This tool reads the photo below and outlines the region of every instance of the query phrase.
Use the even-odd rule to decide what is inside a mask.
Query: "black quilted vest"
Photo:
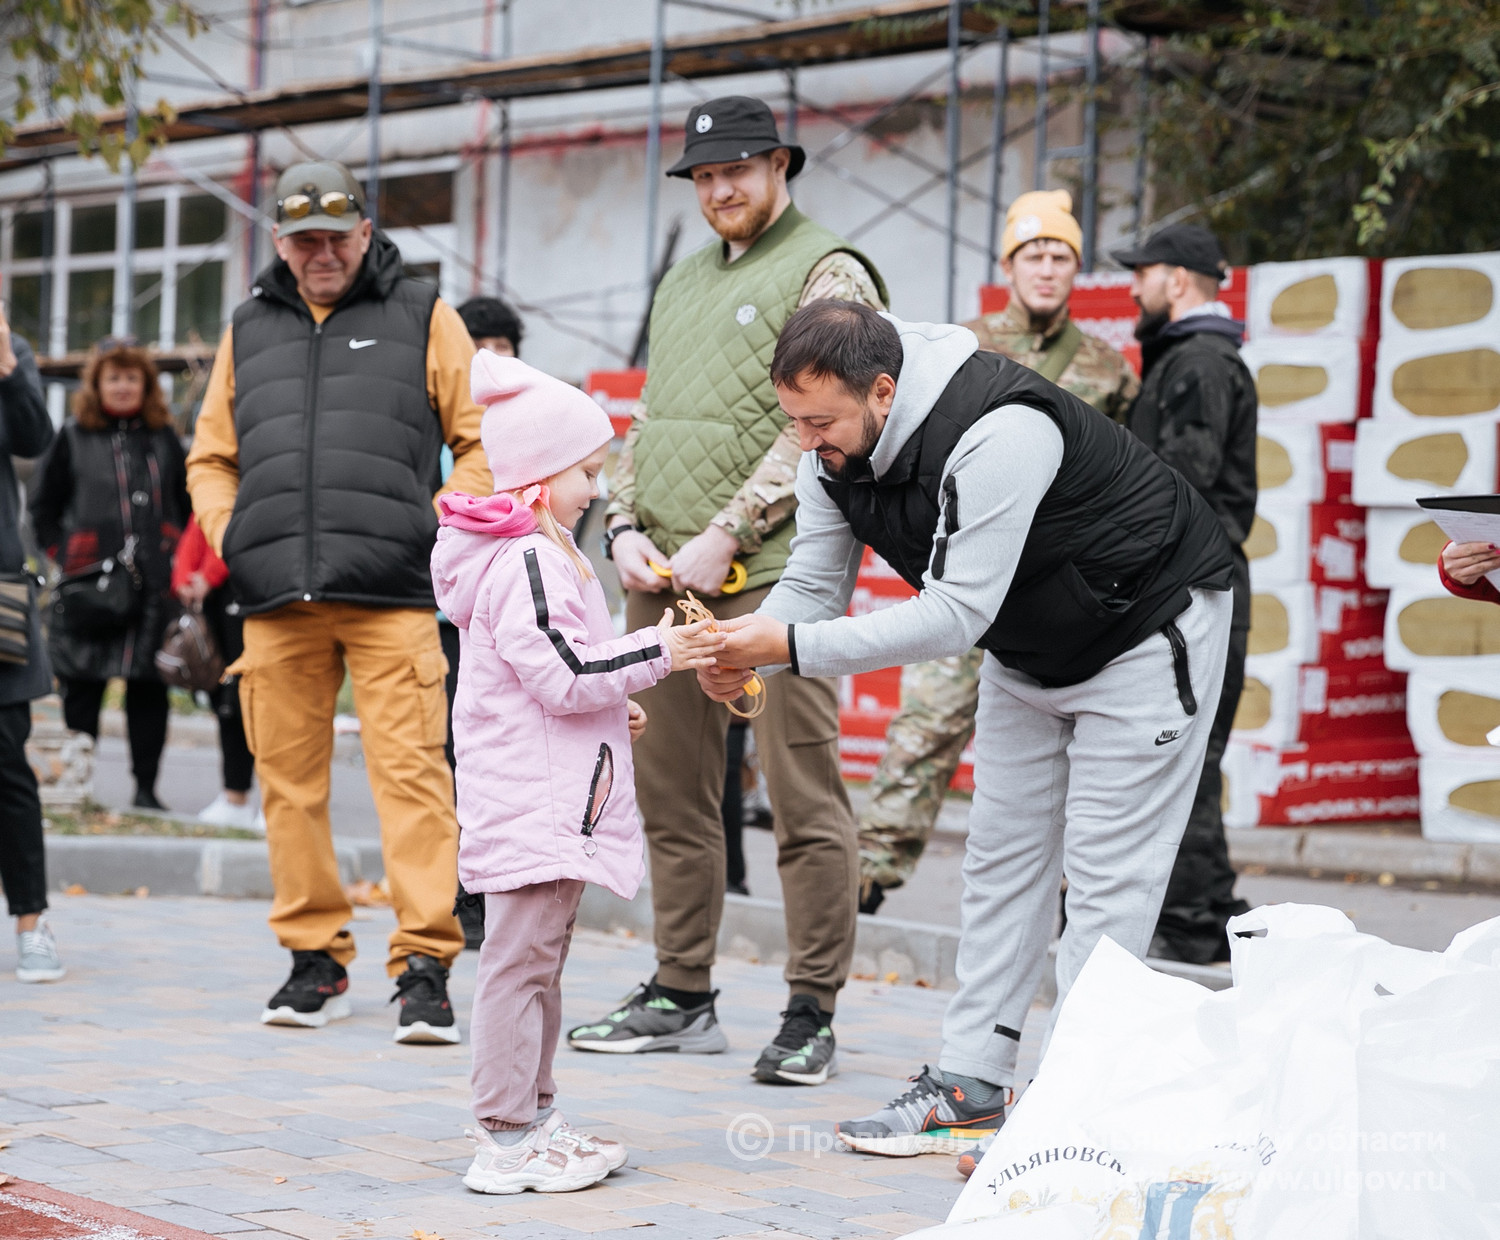
[[[1086,403],[998,353],[978,352],[961,366],[884,476],[876,481],[868,470],[842,481],[822,478],[823,486],[848,521],[853,534],[879,554],[912,586],[920,589],[925,571],[943,576],[947,537],[961,528],[965,501],[953,477],[941,481],[945,464],[963,434],[982,417],[1004,405],[1021,404],[1044,411],[1060,429],[1065,444],[1060,469],[1037,509],[1010,589],[994,621],[977,644],[1007,665],[1050,687],[1083,682],[1187,608],[1190,588],[1229,589],[1232,551],[1215,514],[1178,473],[1158,460],[1137,438]]]
[[[320,326],[315,323],[283,262],[272,263],[234,315],[232,335],[240,486],[223,551],[243,610],[262,613],[294,601],[337,601],[388,607],[434,607],[429,564],[437,526],[431,498],[439,488],[442,429],[425,384],[427,341],[437,288],[402,276],[399,251],[377,233],[356,283]]]

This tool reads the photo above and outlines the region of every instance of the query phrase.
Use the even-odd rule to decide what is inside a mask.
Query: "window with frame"
[[[87,350],[103,336],[121,333],[120,320],[129,321],[125,331],[148,344],[164,345],[217,341],[226,317],[231,247],[237,234],[223,200],[193,188],[172,186],[160,191],[145,190],[136,202],[133,225],[123,229],[119,201],[82,198],[57,202],[51,215],[34,200],[0,208],[0,294],[8,304],[13,330],[27,338],[40,356]],[[125,247],[134,245],[127,265]]]

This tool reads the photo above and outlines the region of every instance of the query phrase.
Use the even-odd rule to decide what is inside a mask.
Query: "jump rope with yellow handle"
[[[765,710],[766,700],[764,681],[756,674],[752,673],[751,679],[744,687],[743,692],[751,701],[751,709],[747,711],[741,710],[732,702],[726,702],[725,706],[733,714],[746,720],[758,717]],[[704,621],[709,621],[710,631],[719,631],[714,614],[689,590],[685,599],[678,600],[677,605],[682,611],[688,624]],[[737,561],[733,567],[739,569],[743,579],[743,568]]]
[[[721,593],[728,595],[736,594],[744,588],[748,578],[744,564],[736,560],[731,563],[730,571],[721,589]],[[655,561],[647,560],[648,566],[659,577],[669,580],[672,576],[672,569]]]

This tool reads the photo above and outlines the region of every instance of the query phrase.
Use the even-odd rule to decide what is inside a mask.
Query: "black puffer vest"
[[[241,486],[222,545],[243,611],[264,612],[297,600],[348,602],[373,606],[434,607],[429,564],[437,526],[431,498],[439,488],[442,429],[426,386],[427,341],[437,288],[402,276],[399,250],[377,233],[356,283],[321,325],[315,323],[284,262],[268,267],[233,318],[235,419]]]
[[[964,499],[951,475],[943,482],[943,468],[962,435],[980,418],[1004,405],[1021,404],[1044,411],[1059,427],[1065,444],[1061,466],[1035,513],[1011,587],[994,622],[977,644],[1007,665],[1050,687],[1080,683],[1187,609],[1190,588],[1229,589],[1232,551],[1212,510],[1174,470],[1160,462],[1129,432],[1074,396],[1000,355],[979,351],[961,366],[880,481],[869,474],[822,483],[858,538],[883,557],[909,584],[918,589],[929,566],[935,579],[943,576],[947,539],[961,527]]]

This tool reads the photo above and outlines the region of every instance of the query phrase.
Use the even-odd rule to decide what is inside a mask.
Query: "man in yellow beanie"
[[[1006,309],[965,324],[978,338],[980,348],[1002,354],[1044,376],[1111,417],[1120,420],[1139,390],[1139,380],[1122,355],[1101,339],[1085,334],[1069,319],[1068,302],[1081,263],[1082,233],[1066,190],[1028,192],[1018,197],[1008,209],[1002,240],[1002,268],[1012,293]],[[861,912],[874,913],[885,890],[900,886],[912,873],[935,824],[946,791],[975,725],[982,651],[908,666],[902,670],[901,708],[888,725],[886,751],[870,783],[870,797],[860,819]]]

